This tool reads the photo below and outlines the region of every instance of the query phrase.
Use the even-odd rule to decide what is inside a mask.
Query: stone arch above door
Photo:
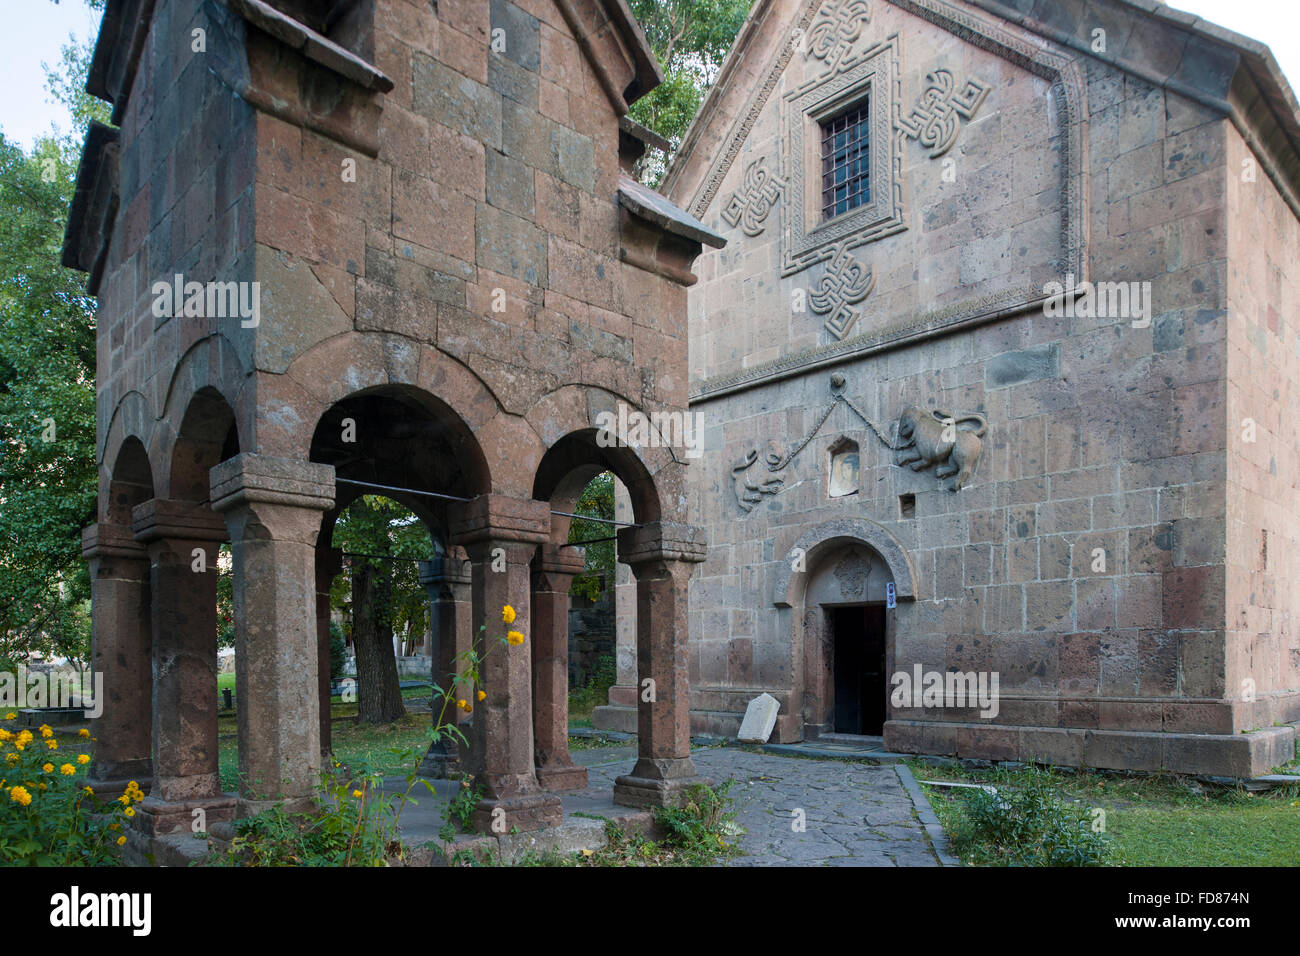
[[[815,572],[823,560],[834,552],[851,545],[860,545],[864,554],[874,552],[870,559],[883,561],[894,584],[898,600],[915,601],[919,588],[919,579],[914,566],[902,544],[883,526],[867,519],[842,519],[821,524],[802,535],[791,549],[777,574],[773,589],[773,602],[778,607],[797,607],[803,604],[811,572]]]

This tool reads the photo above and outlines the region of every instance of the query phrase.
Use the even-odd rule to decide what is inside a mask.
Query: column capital
[[[113,557],[142,560],[147,560],[148,552],[144,544],[136,540],[130,527],[103,522],[99,522],[88,526],[82,530],[82,555],[86,560]]]
[[[429,560],[421,560],[418,565],[418,576],[420,584],[427,587],[443,584],[471,584],[472,572],[468,562],[463,559],[445,555]]]
[[[454,544],[467,546],[489,542],[512,542],[529,545],[538,545],[549,541],[550,523],[550,503],[528,499],[519,499],[497,494],[487,494],[449,507],[450,527],[450,539]]]
[[[211,499],[213,510],[222,512],[232,510],[242,505],[258,503],[277,504],[325,512],[334,506],[335,472],[333,465],[242,452],[210,469]]]
[[[536,567],[539,572],[574,576],[584,573],[586,569],[586,559],[585,548],[574,545],[559,545],[548,541],[539,548]]]
[[[617,534],[617,561],[632,566],[663,561],[674,561],[690,563],[700,563],[707,559],[707,534],[704,528],[680,523],[657,521],[634,527],[620,528]]]
[[[222,517],[209,507],[172,499],[152,498],[132,508],[132,529],[135,540],[146,543],[169,539],[223,542],[230,538]]]

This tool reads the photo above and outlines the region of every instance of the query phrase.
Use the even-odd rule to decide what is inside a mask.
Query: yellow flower
[[[504,605],[502,613],[502,619],[505,624],[512,624],[516,619],[516,613],[513,607],[509,605]]]
[[[42,770],[46,773],[52,773],[54,768],[52,764],[47,762],[43,765]]]
[[[83,789],[85,793],[89,795],[93,795],[94,791],[91,786],[85,786]]]
[[[16,753],[11,753],[6,756],[7,763],[12,766],[16,764],[21,760],[20,756]]]
[[[74,766],[70,763],[66,763],[60,766],[60,772],[64,775],[70,776],[75,774],[76,771]]]
[[[117,845],[122,846],[128,841],[125,835],[119,837],[116,841]]]
[[[12,720],[16,719],[17,715],[15,712],[10,712],[6,714],[4,719],[8,720]]]
[[[17,736],[16,740],[26,743],[30,743],[34,738],[30,731],[23,729]]]
[[[352,792],[353,797],[357,799],[361,799],[364,795],[364,791],[360,789],[354,789]]]
[[[28,790],[22,786],[16,786],[10,789],[9,794],[11,800],[23,806],[28,806],[31,802],[32,798]]]
[[[48,739],[50,740],[46,740],[47,747],[51,750],[58,750],[58,745],[57,741],[53,739]]]
[[[477,698],[480,702],[484,700],[487,695],[482,689],[477,692]]]
[[[83,728],[78,731],[78,736],[85,738],[90,738],[90,732],[87,728]]]
[[[468,702],[464,699],[459,699],[457,702],[457,707],[462,710],[468,711],[470,709]]]
[[[83,765],[89,763],[90,759],[89,755],[85,754],[80,754],[76,759],[76,763]]]
[[[508,632],[506,639],[508,643],[513,646],[518,646],[524,643],[525,637],[522,632],[511,630],[513,631]]]
[[[135,811],[133,807],[128,806],[123,810],[124,815],[129,818],[135,816]]]
[[[53,736],[53,729],[47,724],[42,724],[38,729],[42,737],[48,738]]]
[[[42,782],[38,784],[39,789],[43,791],[47,789],[47,785],[43,782]]]
[[[129,806],[131,802],[131,798],[128,792],[115,799],[121,803],[125,806]]]
[[[0,742],[6,742],[12,739],[14,735],[6,729],[0,728]]]

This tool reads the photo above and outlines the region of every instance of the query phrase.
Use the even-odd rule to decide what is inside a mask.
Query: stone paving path
[[[803,759],[722,747],[694,750],[692,757],[701,774],[717,783],[733,777],[736,781],[730,792],[737,806],[737,822],[748,831],[739,841],[745,854],[726,861],[728,866],[936,866],[940,864],[894,767],[829,760]],[[610,793],[615,776],[627,773],[635,761],[631,747],[574,751],[574,760],[589,767],[590,792]],[[805,829],[796,833],[794,810],[804,811]]]

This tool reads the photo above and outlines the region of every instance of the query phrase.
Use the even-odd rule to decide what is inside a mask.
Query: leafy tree
[[[357,673],[359,720],[375,724],[390,723],[405,714],[392,639],[395,633],[424,633],[429,618],[425,589],[419,584],[417,560],[434,558],[434,547],[427,531],[414,515],[391,500],[376,496],[362,496],[341,514],[334,531],[333,546],[343,548],[350,574],[342,575],[332,592],[332,600],[350,612]]]
[[[665,82],[632,106],[631,118],[655,131],[670,141],[675,152],[698,110],[752,5],[753,0],[631,0],[630,6],[644,29],[651,47],[665,72]],[[644,177],[656,184],[665,170],[664,161],[651,158]]]
[[[82,136],[91,119],[107,120],[109,108],[83,91],[92,47],[71,42],[64,47],[61,72],[45,69],[51,95],[71,111],[75,128],[61,137],[42,137],[29,155],[0,134],[0,504],[0,663],[9,664],[34,651],[85,659],[89,640],[89,578],[80,554],[80,529],[95,519],[97,478],[95,450],[95,300],[85,293],[85,275],[60,266],[63,235],[73,192]],[[90,8],[102,11],[105,0],[89,0]]]
[[[615,542],[611,539],[614,533],[614,526],[599,522],[572,519],[568,539],[570,543],[593,541],[586,545],[586,571],[581,575],[576,576],[571,587],[570,594],[584,596],[593,601],[598,598],[603,588],[613,586],[615,565]],[[585,488],[574,509],[575,513],[612,521],[614,517],[614,475],[606,472],[595,477]]]

